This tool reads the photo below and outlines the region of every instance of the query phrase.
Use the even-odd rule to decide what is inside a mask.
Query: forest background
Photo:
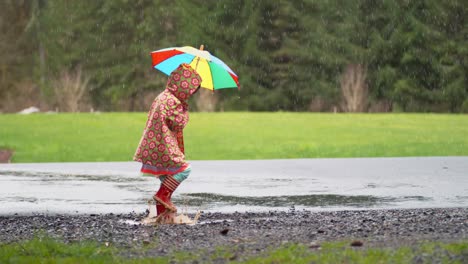
[[[149,0],[85,0],[75,1],[53,0],[0,0],[0,113],[16,112],[27,107],[36,106],[42,111],[75,112],[104,111],[147,111],[151,101],[164,88],[167,76],[151,68],[150,52],[161,48],[190,45],[196,47],[204,43],[206,50],[225,61],[240,77],[240,89],[226,89],[213,92],[207,90],[199,94],[191,103],[194,110],[204,111],[399,112],[468,112],[468,2],[464,0],[352,0],[275,1],[263,0],[207,0],[177,1]]]

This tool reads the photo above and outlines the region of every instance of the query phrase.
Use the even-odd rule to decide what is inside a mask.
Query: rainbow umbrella
[[[203,45],[198,49],[189,46],[181,47],[175,47],[167,48],[151,52],[152,62],[152,67],[168,75],[182,63],[187,63],[199,73],[202,79],[201,87],[211,90],[216,90],[226,88],[239,88],[238,76],[222,61],[218,58],[212,55],[207,51],[203,50]]]

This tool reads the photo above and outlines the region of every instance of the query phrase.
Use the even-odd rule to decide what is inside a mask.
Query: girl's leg
[[[173,175],[160,176],[161,184],[160,188],[153,198],[157,203],[157,211],[158,215],[164,212],[166,209],[173,212],[176,212],[176,208],[173,204],[171,200],[172,195],[179,185],[183,181],[188,177],[191,172],[191,168],[190,166],[183,171],[177,174]]]

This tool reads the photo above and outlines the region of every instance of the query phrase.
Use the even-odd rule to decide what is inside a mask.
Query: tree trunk
[[[196,96],[198,96],[196,99],[196,103],[198,111],[205,112],[215,112],[218,101],[217,95],[212,91],[202,88],[200,88],[200,90]]]
[[[367,110],[368,100],[368,86],[366,80],[367,75],[367,71],[366,67],[361,64],[349,64],[342,75],[340,80],[342,95],[342,107],[343,111],[348,112],[364,112]]]

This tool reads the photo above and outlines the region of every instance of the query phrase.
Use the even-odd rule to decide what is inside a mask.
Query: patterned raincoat
[[[183,130],[189,119],[187,99],[195,92],[202,82],[201,78],[197,72],[187,64],[182,64],[170,74],[165,90],[155,98],[148,114],[148,119],[140,142],[133,159],[134,160],[142,163],[142,167],[141,172],[158,176],[163,175],[173,175],[184,171],[189,165],[185,160],[183,134]]]

